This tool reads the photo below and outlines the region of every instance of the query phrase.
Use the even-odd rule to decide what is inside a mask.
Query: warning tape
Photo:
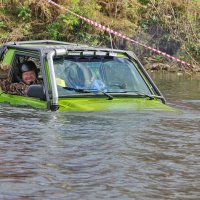
[[[151,47],[134,40],[127,36],[123,34],[113,30],[92,20],[77,14],[64,7],[59,5],[51,0],[46,0],[50,3],[63,10],[67,11],[77,17],[98,28],[105,31],[109,33],[120,37],[131,42],[139,45],[144,47],[145,48],[157,53],[163,56],[178,62],[189,67],[190,68],[197,68],[197,66],[194,66],[184,61],[170,55],[166,53]]]

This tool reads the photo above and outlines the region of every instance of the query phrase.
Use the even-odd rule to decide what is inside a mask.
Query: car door
[[[9,79],[11,80],[11,84],[13,84],[21,82],[20,70],[20,66],[23,62],[31,60],[32,61],[36,64],[38,71],[38,77],[37,77],[40,83],[42,84],[43,77],[41,71],[41,65],[39,53],[36,52],[34,53],[18,50],[8,49],[2,61],[2,64],[9,64],[11,67],[8,74],[7,74]],[[20,96],[20,95],[9,94],[5,91],[1,90],[0,97],[0,102],[7,103],[14,105],[21,106],[25,106],[37,108],[47,108],[47,103],[45,99],[43,98],[42,100],[37,97]]]

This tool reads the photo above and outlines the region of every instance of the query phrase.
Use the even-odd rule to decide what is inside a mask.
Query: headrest
[[[70,87],[87,87],[91,80],[92,76],[92,74],[90,70],[86,67],[79,65],[75,63],[73,64],[72,64],[68,67],[67,67],[65,71],[67,79],[67,85],[68,83]]]
[[[11,65],[7,64],[0,64],[0,79],[4,79],[8,77],[9,77],[11,68]]]

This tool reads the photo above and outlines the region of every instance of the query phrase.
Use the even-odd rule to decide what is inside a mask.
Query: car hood
[[[165,111],[175,111],[177,110],[163,103],[156,99],[150,100],[146,98],[120,98],[116,97],[111,100],[106,99],[105,97],[99,98],[80,98],[76,97],[78,98],[59,98],[58,102],[59,106],[58,112],[75,111],[81,112],[84,111],[127,111],[134,110]]]

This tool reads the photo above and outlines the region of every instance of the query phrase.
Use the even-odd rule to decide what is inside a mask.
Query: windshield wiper
[[[64,87],[62,88],[70,91],[73,91],[81,93],[92,93],[90,91],[83,88],[78,88],[68,87]]]
[[[89,89],[83,88],[79,88],[67,87],[63,87],[63,89],[64,89],[77,92],[82,93],[101,93],[105,95],[107,98],[108,96],[108,100],[112,100],[113,98],[114,97],[109,94],[103,91],[99,90]]]
[[[107,98],[108,96],[108,100],[112,100],[113,98],[113,96],[109,94],[108,93],[101,90],[92,89],[80,88],[66,87],[62,87],[67,90],[74,91],[81,93],[101,93],[105,95]],[[154,95],[146,94],[142,92],[138,91],[124,91],[120,93],[128,93],[133,92],[135,93],[134,96],[144,98],[149,98],[149,100],[157,99],[161,99],[163,101],[166,99],[162,96]]]
[[[151,100],[155,99],[159,99],[164,100],[164,97],[163,96],[153,95],[146,94],[142,92],[137,91],[133,91],[137,94],[135,95],[139,97],[144,97],[145,98],[146,97],[150,99]]]
[[[104,95],[108,97],[108,100],[113,100],[113,96],[103,91],[98,91],[100,92],[104,94]]]
[[[166,99],[162,96],[155,95],[147,94],[143,92],[138,91],[126,90],[125,91],[121,91],[119,92],[123,94],[126,93],[128,95],[139,97],[144,98],[149,98],[150,100],[157,99],[165,100]],[[135,94],[130,94],[133,93]]]

